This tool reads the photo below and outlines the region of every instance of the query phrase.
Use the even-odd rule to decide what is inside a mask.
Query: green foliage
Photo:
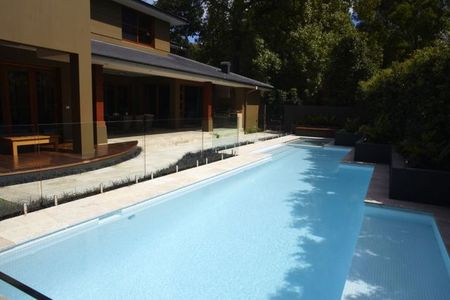
[[[269,82],[272,80],[272,76],[279,74],[280,69],[281,71],[282,64],[281,60],[277,54],[269,49],[267,45],[263,39],[257,36],[255,40],[256,53],[256,57],[252,59],[252,63],[254,67],[257,78],[258,76],[262,80]]]
[[[294,87],[299,91],[299,96],[304,104],[319,104],[324,103],[323,99],[324,91],[324,83],[330,63],[330,53],[343,37],[350,34],[356,34],[355,28],[352,25],[348,12],[349,6],[343,1],[318,1],[310,0],[300,3],[298,9],[298,22],[289,28],[289,32],[283,33],[286,39],[282,43],[278,38],[274,42],[274,46],[282,62],[282,67],[278,75],[274,79],[273,83],[283,89]]]
[[[436,42],[434,46],[416,51],[411,58],[402,63],[394,63],[392,68],[380,71],[368,81],[361,83],[361,105],[369,110],[372,117],[366,130],[371,139],[399,144],[403,154],[412,159],[413,163],[422,166],[426,166],[449,169],[450,165],[449,144],[450,138],[450,46],[444,42]]]
[[[279,93],[270,97],[279,103],[298,103],[302,102],[311,104],[324,103],[325,87],[324,83],[331,61],[330,54],[342,38],[358,34],[352,23],[348,12],[350,5],[350,1],[333,0],[282,1],[204,0],[205,16],[197,47],[191,47],[194,58],[213,65],[218,65],[221,61],[228,60],[232,61],[232,71],[271,83],[287,94]],[[350,93],[351,89],[347,88],[346,93]],[[328,102],[336,103],[340,101],[333,101]],[[292,95],[295,90],[296,96]]]
[[[341,125],[335,116],[331,115],[306,115],[300,122],[301,125],[319,126],[336,127]]]
[[[408,159],[408,165],[412,167],[427,168],[435,169],[450,170],[450,140],[440,140],[439,134],[436,129],[434,131],[422,133],[419,137],[414,139],[408,138],[402,141],[398,146],[399,151]]]
[[[22,206],[16,203],[4,200],[5,199],[0,198],[0,220],[7,219],[5,218],[15,216],[22,210]]]
[[[379,45],[383,50],[383,66],[388,67],[395,61],[402,61],[411,55],[415,50],[432,45],[435,39],[442,38],[442,35],[448,34],[449,24],[449,4],[447,0],[354,0],[354,9],[360,20],[359,28],[368,33],[373,45]]]
[[[374,121],[372,125],[363,125],[359,128],[358,132],[364,135],[370,142],[383,144],[387,143],[391,143],[395,141],[395,138],[391,135],[393,134],[391,126],[390,121],[386,115],[380,114]]]
[[[363,126],[362,121],[360,117],[351,117],[347,118],[344,124],[343,131],[345,131],[351,133],[355,133],[360,132],[361,126]]]
[[[381,64],[381,57],[378,50],[368,46],[366,37],[362,34],[354,34],[343,37],[330,53],[330,62],[326,74],[324,86],[324,102],[330,105],[354,105],[356,98],[356,94],[361,80],[367,80],[377,71]]]
[[[208,0],[204,2],[207,11],[202,30],[199,36],[199,50],[195,58],[206,63],[218,66],[221,61],[230,60],[230,55],[232,47],[230,41],[232,34],[230,30],[230,9],[228,0]]]
[[[203,23],[202,18],[204,11],[202,6],[203,0],[158,0],[155,5],[157,7],[163,10],[186,19],[188,21],[188,25],[184,26],[179,26],[171,28],[170,38],[172,43],[184,49],[189,49],[191,45],[189,42],[188,38],[193,36],[197,36],[202,29]]]
[[[267,104],[277,105],[290,104],[294,104],[296,105],[301,104],[301,100],[298,96],[298,94],[297,89],[293,88],[292,88],[288,91],[277,89],[275,89],[269,92],[266,101]]]
[[[204,1],[205,17],[202,30],[199,36],[199,50],[195,54],[195,59],[199,60],[212,65],[218,66],[221,61],[231,61],[233,72],[248,76],[254,77],[254,70],[252,62],[255,57],[256,51],[256,33],[253,28],[254,11],[250,9],[252,3],[244,0],[207,0]]]
[[[289,0],[271,1],[241,0],[159,0],[156,5],[163,9],[188,19],[190,25],[172,28],[172,41],[186,49],[186,56],[217,66],[221,61],[230,60],[234,72],[268,82],[286,93],[269,96],[277,103],[292,103],[342,105],[352,105],[355,101],[355,97],[359,82],[367,80],[382,66],[389,67],[396,61],[401,62],[408,58],[414,51],[431,45],[438,39],[448,42],[450,29],[449,15],[449,5],[447,0],[316,0],[294,1]],[[357,26],[353,25],[348,11],[352,7],[359,21]],[[296,97],[286,95],[291,89],[295,89],[297,93]],[[189,43],[188,37],[198,37],[197,43]]]

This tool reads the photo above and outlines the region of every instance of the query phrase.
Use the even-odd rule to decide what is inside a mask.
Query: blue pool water
[[[55,299],[318,299],[340,299],[349,273],[355,270],[354,252],[364,217],[364,198],[372,171],[370,167],[351,166],[339,163],[348,150],[336,148],[304,147],[295,143],[273,151],[273,159],[268,162],[207,184],[198,185],[188,190],[170,195],[137,207],[129,208],[100,220],[94,220],[76,229],[45,238],[0,254],[0,270]],[[0,295],[22,298],[0,281]]]
[[[402,299],[406,300],[421,299],[445,300],[450,298],[450,262],[436,225],[434,219],[428,215],[390,209],[384,209],[366,206],[363,224],[359,236],[352,264],[345,287],[343,299]]]

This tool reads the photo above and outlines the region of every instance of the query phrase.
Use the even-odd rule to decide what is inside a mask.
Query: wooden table
[[[17,162],[18,160],[18,146],[32,145],[49,144],[53,144],[56,151],[58,148],[58,136],[46,135],[31,135],[29,136],[23,136],[5,137],[1,137],[1,141],[2,140],[10,145],[14,161]]]

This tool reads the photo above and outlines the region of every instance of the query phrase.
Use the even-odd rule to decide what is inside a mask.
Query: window
[[[142,14],[138,12],[124,7],[122,10],[122,38],[126,40],[148,45],[153,46],[153,18],[149,16]]]

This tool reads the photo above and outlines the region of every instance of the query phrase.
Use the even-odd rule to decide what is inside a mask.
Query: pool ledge
[[[263,149],[266,149],[298,139],[298,136],[290,135],[282,137],[239,147],[239,155],[225,160],[190,169],[108,192],[96,195],[13,218],[0,221],[0,252],[26,242],[99,217],[106,214],[129,207],[156,197],[226,173],[261,161],[270,157],[267,153],[259,152]]]
[[[374,170],[365,199],[365,203],[375,204],[379,206],[390,208],[396,208],[419,212],[424,212],[433,215],[437,224],[440,233],[448,253],[450,253],[450,208],[446,207],[414,202],[404,201],[392,199],[389,196],[389,166],[384,164],[374,164]]]
[[[365,166],[371,166],[374,168],[365,199],[365,203],[369,205],[375,205],[381,207],[405,210],[414,212],[431,214],[434,218],[436,222],[438,230],[441,236],[448,254],[450,254],[450,208],[421,203],[391,199],[389,196],[389,182],[390,170],[389,165],[377,163],[358,162],[354,160],[354,147],[350,152],[342,158],[341,163],[346,164]]]

